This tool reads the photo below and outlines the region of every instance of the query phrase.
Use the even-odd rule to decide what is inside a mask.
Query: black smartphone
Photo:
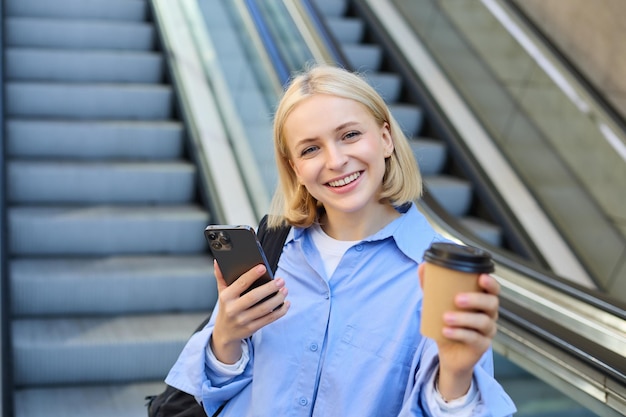
[[[245,225],[208,225],[204,233],[209,245],[210,251],[217,262],[227,285],[230,285],[244,273],[248,271],[255,266],[260,264],[264,264],[266,268],[266,273],[252,284],[242,295],[255,288],[268,282],[273,279],[273,275],[261,245],[258,240],[255,232],[252,227]]]

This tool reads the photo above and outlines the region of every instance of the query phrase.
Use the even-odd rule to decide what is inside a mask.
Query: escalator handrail
[[[264,19],[263,14],[254,0],[245,0],[245,3],[248,9],[258,31],[258,34],[268,54],[270,59],[274,66],[276,73],[284,86],[290,78],[291,74],[285,59],[282,56],[280,50],[276,47],[277,43],[273,38],[267,24]]]
[[[530,276],[542,276],[543,272],[532,265],[519,269],[517,262],[493,252],[496,269],[495,275],[501,285],[500,303],[498,325],[499,330],[494,340],[494,345],[503,344],[503,348],[497,351],[517,362],[515,355],[523,355],[524,361],[532,363],[537,360],[545,365],[546,361],[553,367],[563,366],[563,361],[568,364],[567,369],[543,369],[540,373],[544,376],[554,373],[556,380],[572,372],[609,398],[616,398],[618,402],[626,402],[626,363],[623,352],[624,341],[624,310],[609,303],[598,302],[591,305],[592,309],[597,307],[597,311],[568,312],[564,315],[563,311],[528,307],[533,302],[538,304],[555,297],[549,291],[554,288],[546,273],[541,281],[545,289],[534,292],[531,296],[532,302],[528,302],[524,295],[507,289],[517,278],[526,278]],[[456,230],[452,229],[425,204],[418,203],[421,210],[443,235],[466,244],[476,245],[476,241],[459,239]],[[608,315],[609,320],[604,320],[590,326],[583,320],[575,321],[585,313],[595,318]],[[571,303],[570,297],[576,302],[581,300],[577,293],[571,296],[569,292],[558,299],[566,306]],[[593,337],[599,333],[602,337],[607,336],[595,327],[603,327],[603,332],[608,333],[611,348],[602,345],[603,339]],[[604,321],[620,321],[620,329],[604,323]],[[599,400],[603,407],[616,408],[607,401]],[[544,355],[550,351],[556,351],[552,358],[535,356]],[[563,318],[571,315],[574,322],[567,323]],[[588,298],[583,297],[581,303],[587,311],[585,302]],[[536,372],[535,368],[523,366],[532,373]],[[525,340],[520,348],[520,342],[515,343],[520,337]],[[576,395],[576,388],[572,387],[569,391]]]

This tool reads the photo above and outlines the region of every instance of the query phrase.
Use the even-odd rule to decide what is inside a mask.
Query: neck
[[[393,206],[386,204],[381,204],[373,208],[366,213],[325,212],[320,219],[321,226],[325,233],[335,239],[353,241],[360,240],[377,232],[401,215]]]

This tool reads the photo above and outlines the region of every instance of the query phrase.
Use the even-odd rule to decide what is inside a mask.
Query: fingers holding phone
[[[249,287],[257,282],[259,277],[264,273],[265,267],[261,265],[253,267],[230,285],[226,286],[218,265],[214,262],[219,293],[220,308],[217,314],[211,342],[213,352],[217,359],[225,363],[235,363],[241,356],[241,340],[249,337],[260,329],[284,316],[288,310],[290,305],[285,299],[288,293],[283,278],[274,279],[247,292]]]
[[[218,290],[222,293],[225,288],[230,287],[225,296],[235,297],[237,293],[242,296],[250,292],[254,293],[245,300],[257,300],[252,305],[269,300],[285,283],[279,283],[277,287],[264,285],[273,281],[273,274],[268,264],[266,256],[253,228],[245,225],[209,225],[205,230],[205,236],[209,244],[210,251],[217,262],[215,267]],[[277,300],[281,302],[274,306],[273,310],[280,306],[284,300]],[[263,286],[266,290],[254,291]],[[273,292],[267,293],[267,290],[274,288]]]
[[[266,267],[261,264],[257,265],[237,279],[228,287],[220,271],[218,262],[214,261],[215,272],[219,293],[221,309],[232,301],[236,301],[235,309],[243,311],[254,309],[250,315],[259,317],[272,313],[280,308],[285,301],[288,291],[282,278],[273,279],[265,282],[261,279],[266,272]]]
[[[289,308],[289,303],[285,301],[287,290],[283,279],[274,279],[262,248],[253,229],[247,226],[210,225],[205,230],[205,236],[214,259],[215,274],[218,287],[220,304],[213,331],[212,342],[214,353],[218,359],[228,363],[225,359],[238,360],[241,354],[240,341],[251,336],[254,332],[284,316]]]

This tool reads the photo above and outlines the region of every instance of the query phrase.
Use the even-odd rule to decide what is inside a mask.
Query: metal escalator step
[[[206,248],[206,243],[202,232],[209,222],[209,214],[203,209],[196,206],[73,206],[59,207],[17,206],[9,209],[8,217],[9,231],[9,250],[13,256],[48,256],[123,255],[157,253],[166,254],[184,254],[204,252]]]
[[[14,395],[15,401],[15,417],[38,417],[42,416],[51,417],[145,417],[147,413],[144,398],[151,395],[155,395],[165,390],[165,384],[160,379],[153,382],[142,382],[125,384],[40,387],[17,389]]]
[[[84,384],[93,382],[104,383],[158,380],[164,378],[195,328],[209,315],[208,311],[185,314],[172,314],[56,319],[17,319],[12,322],[13,360],[13,374],[16,385]]]
[[[104,121],[40,120],[8,119],[6,123],[6,132],[7,154],[13,158],[32,158],[95,159],[104,160],[111,159],[150,160],[177,159],[183,155],[183,126],[179,121]]]
[[[24,17],[6,17],[5,22],[5,46],[12,47],[56,48],[79,49],[140,50],[151,50],[155,47],[156,35],[153,26],[147,23],[110,21],[34,18]]]
[[[162,55],[157,53],[134,51],[95,51],[52,49],[22,48],[10,48],[5,51],[6,70],[5,74],[8,80],[33,81],[54,81],[79,83],[92,82],[125,83],[158,83],[162,81],[164,64]]]
[[[109,204],[181,204],[193,200],[195,196],[196,167],[190,162],[81,162],[59,161],[17,161],[8,162],[8,201],[13,204],[94,204],[98,203]]]
[[[407,137],[412,138],[419,137],[422,129],[423,121],[424,117],[422,109],[418,106],[413,104],[401,104],[390,104],[389,107],[391,112],[403,130]]]
[[[476,236],[493,246],[498,247],[502,246],[502,229],[497,225],[475,217],[464,217],[460,219],[461,223]]]
[[[356,44],[362,40],[364,31],[364,25],[361,19],[355,18],[348,18],[328,17],[325,21],[330,30],[337,42],[344,44]]]
[[[445,165],[447,154],[447,149],[444,143],[437,140],[420,138],[418,139],[411,139],[410,144],[414,155],[420,169],[420,172],[424,177],[433,176],[441,173]]]
[[[141,313],[165,311],[186,311],[212,309],[218,296],[213,273],[213,263],[207,253],[187,256],[119,256],[88,258],[25,258],[15,259],[10,262],[11,301],[12,313],[15,317],[96,315]]]
[[[151,120],[168,119],[172,116],[173,96],[172,87],[162,85],[122,84],[25,83],[19,82],[8,82],[6,86],[6,110],[9,117],[54,118],[87,119],[109,119]]]
[[[327,16],[332,16],[334,17],[343,16],[346,12],[348,5],[348,0],[314,0],[314,2],[317,7],[322,15]]]
[[[395,103],[399,99],[401,91],[402,83],[401,77],[394,73],[372,72],[368,72],[363,75],[372,87],[374,87],[387,103]]]
[[[424,178],[426,189],[441,206],[451,215],[457,217],[462,217],[467,213],[470,207],[472,199],[472,186],[470,182],[459,178],[446,176],[434,176]]]
[[[78,19],[84,19],[142,21],[148,17],[147,1],[143,0],[55,0],[54,2],[38,0],[5,0],[5,15],[13,17],[67,18]]]
[[[358,72],[375,71],[379,71],[382,61],[382,50],[380,46],[371,44],[343,44],[341,47],[345,56],[353,69]]]

